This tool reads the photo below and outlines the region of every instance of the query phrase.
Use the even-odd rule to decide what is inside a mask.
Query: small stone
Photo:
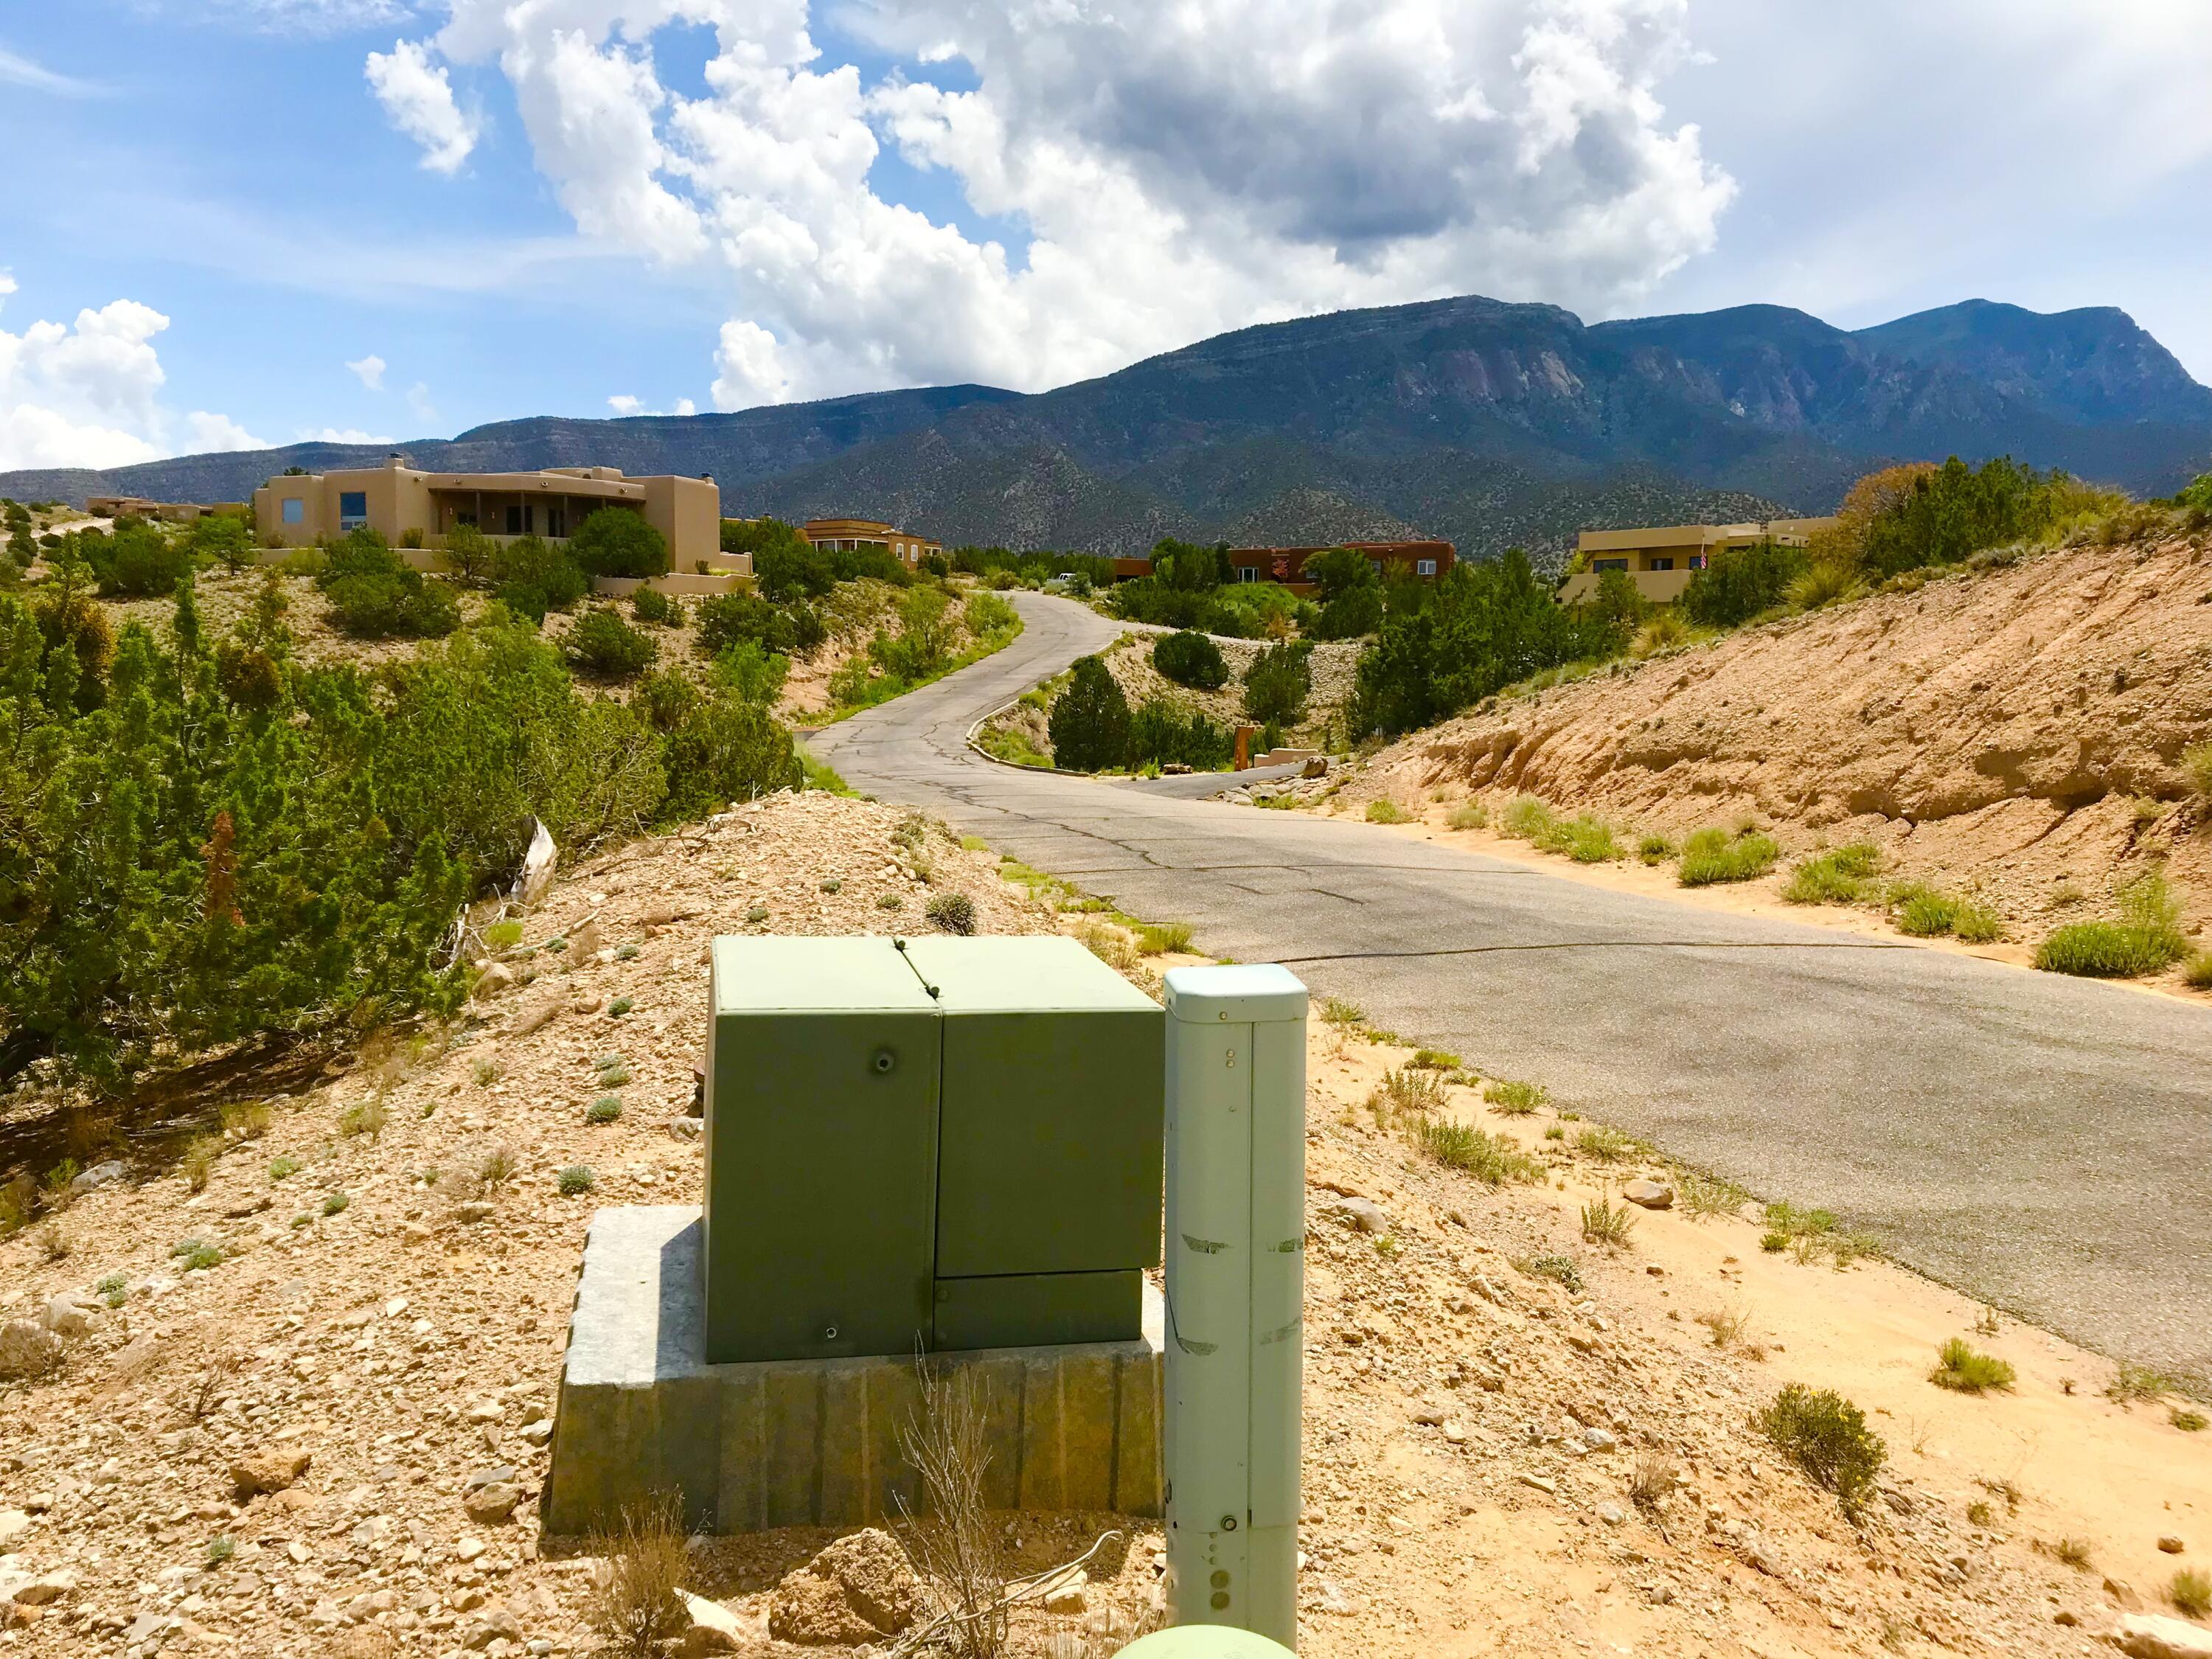
[[[0,1545],[3,1545],[28,1529],[32,1523],[30,1516],[22,1509],[0,1510]]]
[[[1456,1419],[1450,1419],[1443,1425],[1443,1437],[1449,1444],[1458,1446],[1468,1444],[1471,1438],[1471,1432],[1465,1424]]]
[[[1662,1210],[1671,1207],[1674,1200],[1674,1191],[1670,1183],[1640,1177],[1626,1184],[1622,1189],[1622,1198],[1645,1209]]]
[[[247,1501],[258,1494],[280,1492],[293,1486],[312,1464],[312,1453],[295,1448],[271,1448],[253,1452],[235,1462],[228,1473],[240,1501]]]
[[[494,963],[481,973],[475,982],[473,994],[477,998],[489,1000],[512,988],[517,980],[514,971],[504,964]]]
[[[94,1310],[92,1306],[80,1301],[74,1293],[65,1292],[50,1298],[42,1311],[41,1322],[46,1329],[64,1339],[81,1337],[89,1330]]]
[[[459,1540],[454,1550],[456,1559],[465,1564],[475,1561],[486,1553],[487,1547],[483,1540],[473,1536],[466,1536]]]
[[[1356,1230],[1361,1232],[1373,1234],[1387,1231],[1390,1224],[1388,1214],[1370,1199],[1352,1195],[1342,1200],[1340,1206],[1350,1217]]]
[[[1609,1500],[1600,1504],[1597,1512],[1600,1518],[1608,1525],[1618,1526],[1624,1524],[1628,1518],[1626,1510],[1616,1502]]]
[[[1613,1449],[1618,1443],[1617,1438],[1612,1431],[1601,1427],[1592,1426],[1583,1430],[1580,1437],[1584,1447],[1589,1451],[1601,1451]]]
[[[120,1160],[109,1160],[95,1165],[77,1175],[69,1184],[71,1194],[80,1195],[91,1192],[123,1176],[127,1173],[127,1165]]]
[[[2117,1627],[2105,1638],[2134,1659],[2212,1659],[2212,1630],[2189,1621],[2161,1615],[2130,1613],[2121,1615]]]
[[[2157,1547],[2160,1552],[2171,1554],[2181,1554],[2185,1549],[2184,1540],[2179,1536],[2168,1534],[2160,1536],[2157,1540]]]
[[[520,1486],[502,1481],[476,1488],[465,1493],[463,1499],[463,1507],[471,1518],[482,1524],[507,1521],[522,1497]]]
[[[2102,1581],[2102,1589],[2120,1608],[2130,1612],[2142,1612],[2143,1605],[2141,1597],[2129,1584],[2108,1577]]]
[[[487,1398],[480,1400],[470,1407],[466,1413],[468,1421],[479,1423],[497,1422],[505,1416],[506,1408],[503,1403],[493,1399]]]
[[[472,1650],[481,1650],[501,1640],[520,1644],[523,1637],[522,1626],[515,1613],[503,1603],[494,1601],[484,1607],[464,1629],[461,1637],[464,1646]]]
[[[58,1368],[64,1359],[62,1339],[28,1320],[15,1320],[0,1325],[0,1381],[40,1377]]]
[[[1557,1496],[1558,1487],[1555,1482],[1547,1478],[1524,1472],[1519,1474],[1517,1478],[1520,1483],[1550,1496]]]
[[[896,1541],[879,1528],[867,1528],[833,1542],[805,1566],[787,1576],[771,1594],[768,1612],[769,1632],[775,1639],[805,1644],[860,1644],[903,1631],[918,1616],[921,1602],[911,1567]]]
[[[1349,1616],[1355,1611],[1354,1607],[1341,1589],[1334,1581],[1323,1579],[1319,1582],[1317,1607],[1321,1613],[1333,1616]]]
[[[522,1438],[532,1444],[542,1446],[549,1441],[553,1432],[554,1425],[550,1419],[539,1419],[521,1427],[518,1431]]]
[[[695,1656],[743,1651],[748,1645],[744,1626],[735,1614],[716,1602],[678,1589],[677,1593],[687,1622],[677,1642],[677,1652],[686,1659]]]
[[[1060,1614],[1079,1614],[1085,1611],[1087,1603],[1085,1591],[1089,1582],[1087,1571],[1078,1569],[1053,1586],[1043,1597],[1042,1606],[1048,1613]]]
[[[671,1120],[668,1126],[671,1134],[680,1141],[696,1141],[703,1135],[703,1122],[702,1119],[684,1115]]]
[[[490,1202],[483,1200],[471,1200],[456,1205],[454,1212],[455,1218],[460,1222],[472,1224],[489,1219],[495,1212],[495,1206]]]

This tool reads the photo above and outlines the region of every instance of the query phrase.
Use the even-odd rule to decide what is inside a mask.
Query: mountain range
[[[1797,310],[1769,305],[1588,325],[1562,308],[1471,296],[1271,323],[1221,335],[1090,380],[1032,395],[971,385],[893,391],[720,414],[592,420],[533,416],[396,446],[417,467],[475,471],[592,464],[714,477],[728,514],[879,517],[956,544],[1137,552],[1164,535],[1249,543],[1311,543],[1419,534],[1446,537],[1478,557],[1514,544],[1555,555],[1579,529],[1825,512],[1862,472],[1892,460],[2004,454],[2147,493],[2168,494],[2212,462],[2212,397],[2154,337],[2116,307],[2041,313],[1979,299],[1849,332]],[[0,473],[0,494],[81,502],[92,493],[180,500],[240,499],[275,471],[380,464],[392,447],[309,442],[269,450],[190,456],[111,470]]]

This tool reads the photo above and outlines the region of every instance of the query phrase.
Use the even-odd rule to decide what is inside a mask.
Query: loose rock
[[[2182,1620],[2155,1614],[2123,1613],[2115,1630],[2107,1634],[2106,1639],[2133,1659],[2212,1659],[2212,1630]]]
[[[1630,1182],[1623,1188],[1621,1195],[1626,1200],[1647,1209],[1664,1210],[1671,1207],[1674,1200],[1674,1191],[1670,1183],[1645,1178]]]
[[[835,1541],[805,1566],[787,1576],[771,1595],[769,1610],[769,1635],[780,1640],[811,1644],[864,1643],[903,1631],[919,1613],[921,1598],[912,1570],[897,1543],[879,1528],[868,1528]]]
[[[234,1463],[229,1473],[236,1493],[241,1501],[249,1500],[256,1495],[282,1492],[293,1486],[312,1464],[312,1453],[295,1448],[274,1448],[254,1452]]]

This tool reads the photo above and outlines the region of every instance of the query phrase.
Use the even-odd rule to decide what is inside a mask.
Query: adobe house
[[[412,539],[423,549],[436,549],[455,528],[467,524],[497,541],[531,534],[555,543],[567,539],[592,512],[611,507],[640,513],[667,541],[675,578],[749,574],[750,557],[720,552],[720,493],[711,479],[666,475],[630,478],[615,468],[592,466],[490,473],[442,473],[411,468],[395,453],[383,467],[277,476],[253,493],[255,527],[264,546],[303,547],[366,526],[398,548]]]
[[[1575,571],[1563,581],[1557,596],[1562,603],[1580,603],[1595,596],[1601,577],[1609,570],[1626,573],[1645,600],[1669,604],[1681,594],[1717,550],[1771,540],[1780,545],[1802,547],[1813,532],[1838,524],[1834,517],[1814,517],[1726,525],[1699,524],[1579,533]]]
[[[942,544],[884,522],[848,518],[811,520],[799,527],[799,533],[814,547],[830,551],[853,551],[876,547],[890,554],[909,568],[918,568],[924,556],[943,554]]]

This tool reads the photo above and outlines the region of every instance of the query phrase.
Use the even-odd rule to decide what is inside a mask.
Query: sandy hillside
[[[971,895],[983,933],[1103,927],[1048,883],[1032,893],[1000,879],[994,859],[891,807],[817,794],[774,797],[692,831],[634,845],[568,873],[529,921],[515,983],[451,1030],[343,1059],[277,1100],[235,1086],[165,1097],[118,1178],[0,1247],[0,1326],[78,1297],[85,1328],[64,1339],[58,1374],[0,1387],[0,1642],[23,1654],[584,1655],[592,1566],[571,1541],[539,1539],[532,1507],[586,1224],[599,1205],[696,1200],[700,1155],[684,1115],[703,1031],[704,951],[717,932],[890,932],[946,890]],[[1407,1114],[1376,1094],[1409,1050],[1316,1020],[1310,1054],[1304,1652],[1322,1659],[1616,1650],[1665,1655],[2086,1655],[2126,1603],[2161,1610],[2164,1585],[2211,1547],[2212,1434],[2185,1434],[2164,1406],[2106,1400],[2111,1366],[2022,1327],[1973,1338],[2019,1367],[2011,1391],[1970,1399],[1927,1382],[1936,1344],[1974,1328],[1978,1310],[1897,1270],[1817,1250],[1767,1255],[1748,1220],[1649,1212],[1620,1250],[1583,1243],[1578,1206],[1639,1172],[1682,1180],[1547,1104],[1508,1119],[1455,1079]],[[1018,1619],[1013,1650],[1031,1659],[1105,1653],[1154,1598],[1158,1528],[1096,1516],[1017,1516],[1001,1536],[1026,1568],[1067,1559],[1118,1523],[1077,1608]],[[1866,1407],[1890,1460],[1862,1530],[1751,1430],[1750,1414],[1787,1381],[1840,1388]],[[695,1547],[688,1587],[725,1607],[737,1652],[799,1652],[769,1635],[820,1598],[779,1583],[830,1540],[794,1529]],[[1481,1124],[1528,1149],[1540,1180],[1493,1189],[1419,1152],[1411,1133],[1425,1117]],[[255,1102],[197,1195],[169,1156],[179,1124]],[[54,1103],[19,1096],[0,1120],[9,1146]],[[617,1121],[587,1123],[586,1105],[610,1091],[624,1103]],[[589,1167],[592,1190],[563,1197],[558,1171]],[[1725,1346],[1700,1319],[1742,1316]],[[630,1076],[610,1086],[594,1074],[614,1055]],[[1140,984],[1159,964],[1121,957]]]
[[[1346,792],[1348,805],[1389,795],[1410,807],[1436,793],[1534,793],[1565,812],[1591,811],[1630,831],[1681,832],[1756,818],[1792,852],[1863,839],[1878,844],[1893,872],[1976,891],[2014,921],[2068,920],[2161,860],[2196,920],[2212,915],[2212,837],[2198,832],[2207,812],[2179,764],[2184,750],[2212,736],[2212,556],[2202,538],[2148,547],[2063,550],[2007,568],[1971,572],[1761,627],[1524,697],[1497,701],[1385,750]]]

